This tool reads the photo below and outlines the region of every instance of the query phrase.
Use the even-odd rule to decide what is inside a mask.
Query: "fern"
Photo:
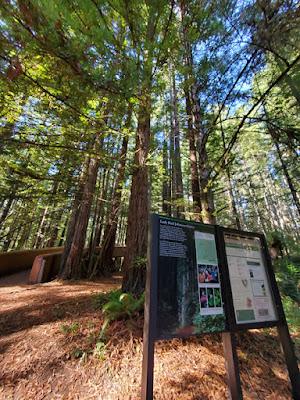
[[[102,306],[102,310],[104,314],[104,321],[99,335],[99,339],[103,340],[105,336],[106,331],[110,323],[113,321],[126,318],[131,318],[138,312],[142,310],[144,302],[144,294],[142,294],[140,298],[136,299],[129,293],[121,293],[119,290],[118,294],[115,290],[112,295],[108,297],[109,301]]]

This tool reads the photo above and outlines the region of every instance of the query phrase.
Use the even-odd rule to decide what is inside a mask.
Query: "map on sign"
[[[231,285],[236,322],[238,324],[258,322],[273,321],[277,320],[276,314],[268,280],[265,265],[262,256],[262,252],[260,240],[249,236],[245,237],[235,234],[225,233],[225,239],[226,253],[228,264],[230,280]]]

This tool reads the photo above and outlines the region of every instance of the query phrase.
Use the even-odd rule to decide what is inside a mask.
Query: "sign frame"
[[[228,378],[229,389],[232,400],[242,400],[243,396],[240,378],[235,334],[240,331],[270,327],[276,327],[281,345],[284,354],[292,388],[293,400],[300,400],[300,375],[297,360],[287,324],[278,287],[276,281],[265,237],[262,233],[249,232],[213,225],[206,224],[174,218],[157,214],[151,214],[149,224],[147,274],[145,300],[145,313],[143,343],[143,352],[141,400],[153,400],[154,357],[155,341],[176,338],[182,338],[199,335],[200,334],[176,335],[158,335],[157,326],[158,298],[158,266],[160,226],[159,222],[161,218],[205,229],[213,230],[215,237],[219,269],[224,313],[226,322],[224,331],[220,332],[223,340],[225,362]],[[227,256],[226,257],[225,234],[230,234],[248,237],[254,237],[260,239],[262,257],[274,306],[278,319],[270,321],[247,322],[239,324],[236,322]]]
[[[217,233],[220,238],[220,252],[221,262],[228,278],[228,290],[230,294],[227,298],[230,316],[230,330],[235,332],[243,330],[265,328],[278,326],[285,322],[285,317],[280,295],[271,261],[267,256],[268,250],[265,238],[263,234],[238,230],[234,229],[217,226]],[[227,234],[231,234],[246,237],[255,238],[259,239],[261,246],[262,256],[273,302],[277,315],[277,319],[268,321],[247,322],[238,324],[235,318],[235,311],[233,303],[233,298],[230,280],[229,269],[226,251],[226,245],[224,237]]]

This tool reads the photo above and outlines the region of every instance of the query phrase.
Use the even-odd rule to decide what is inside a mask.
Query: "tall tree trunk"
[[[105,211],[104,205],[108,200],[108,190],[110,182],[110,170],[106,170],[104,176],[101,197],[99,200],[98,215],[96,228],[94,236],[94,242],[96,247],[101,245],[100,244],[103,230]]]
[[[54,210],[56,206],[56,197],[59,186],[59,180],[55,179],[53,182],[52,193],[51,191],[50,210],[50,219],[48,216],[48,221],[46,221],[42,228],[41,233],[42,234],[41,243],[42,247],[48,246],[52,248],[52,244],[56,239],[58,231],[58,223],[60,222],[63,211],[62,208],[59,212],[55,212]],[[57,176],[58,178],[61,172],[59,169]],[[49,211],[48,214],[49,216]]]
[[[190,103],[193,120],[193,124],[195,131],[195,136],[196,140],[195,143],[199,158],[199,179],[200,187],[201,209],[201,214],[203,222],[208,223],[215,223],[216,219],[214,213],[214,206],[213,195],[210,184],[209,177],[209,172],[207,155],[206,142],[207,138],[204,133],[201,123],[201,110],[198,89],[196,82],[192,49],[189,39],[189,30],[190,26],[187,22],[188,10],[188,2],[181,0],[180,3],[182,23],[182,30],[183,42],[185,50],[185,60],[187,68],[187,77],[189,83],[184,90],[188,91],[190,98]]]
[[[123,291],[130,291],[138,295],[144,290],[145,282],[145,274],[147,247],[148,225],[149,210],[148,175],[147,157],[148,157],[150,142],[150,118],[151,100],[149,92],[144,92],[140,102],[139,109],[134,161],[131,190],[128,213],[128,224],[126,242],[126,252],[123,264],[123,272],[124,274],[122,288]]]
[[[233,186],[232,184],[230,170],[228,166],[226,168],[226,172],[228,183],[228,191],[230,202],[230,209],[234,217],[235,221],[236,228],[239,230],[242,230],[241,223],[237,208],[234,193]]]
[[[165,214],[169,216],[171,216],[171,190],[170,173],[169,162],[168,145],[166,139],[164,139],[163,146],[163,163],[164,175],[163,179],[162,196],[162,209]]]
[[[174,190],[173,195],[175,199],[175,216],[184,218],[184,210],[183,185],[182,174],[181,161],[180,138],[180,133],[178,113],[178,105],[177,92],[175,78],[175,72],[172,70],[171,83],[172,86],[171,91],[172,121],[171,128],[173,132],[171,136],[172,140],[173,157],[172,164],[172,170],[173,186]]]
[[[3,253],[4,252],[8,251],[11,247],[11,245],[15,236],[16,235],[18,230],[14,228],[17,226],[19,220],[23,217],[21,212],[18,210],[14,215],[14,217],[12,222],[10,225],[9,230],[5,237],[4,243],[2,249]]]
[[[206,149],[202,149],[199,155],[200,182],[201,194],[201,198],[202,214],[203,222],[211,224],[216,224],[216,218],[214,214],[214,203],[212,190],[210,186],[209,175],[209,170],[207,165],[208,163],[207,158],[207,154]]]
[[[187,121],[188,134],[189,144],[189,157],[190,161],[191,181],[191,186],[193,202],[193,213],[194,217],[193,218],[195,221],[202,222],[202,217],[201,200],[199,178],[197,160],[197,154],[195,142],[195,131],[193,126],[193,122],[191,102],[190,97],[189,91],[186,87],[185,92],[186,107]]]
[[[79,205],[75,204],[78,208],[74,211],[75,222],[72,217],[71,224],[71,229],[70,229],[72,236],[67,237],[67,244],[64,251],[65,254],[61,268],[60,277],[64,279],[69,279],[73,278],[77,279],[82,276],[81,263],[85,242],[86,234],[95,187],[99,165],[99,159],[89,157],[86,161],[86,175],[84,181],[83,190]]]
[[[284,174],[285,177],[289,187],[290,191],[292,195],[293,200],[298,211],[299,216],[300,218],[300,203],[297,191],[296,190],[291,177],[289,173],[288,169],[284,160],[282,154],[280,147],[277,141],[275,141],[275,144],[277,151],[282,167]]]
[[[122,193],[124,183],[126,160],[128,144],[128,134],[126,132],[123,138],[120,154],[120,158],[115,186],[113,196],[112,206],[110,212],[107,225],[106,226],[101,246],[100,254],[94,269],[93,274],[102,273],[112,270],[113,260],[113,252],[115,245],[116,234],[117,230],[119,213],[121,205]],[[130,128],[132,115],[132,105],[130,105],[125,126],[126,131]]]
[[[23,229],[22,229],[20,238],[18,241],[17,246],[17,250],[25,249],[25,248],[30,246],[27,246],[27,245],[30,235],[32,227],[32,223],[31,223],[24,225]],[[29,215],[28,214],[28,218],[30,218],[33,216]]]
[[[37,235],[36,236],[36,240],[34,246],[34,248],[38,248],[41,247],[42,241],[43,243],[44,230],[46,223],[46,219],[48,212],[48,206],[47,206],[43,209],[42,210],[40,222],[38,229]]]
[[[14,193],[11,193],[8,199],[7,200],[2,212],[0,219],[0,229],[2,228],[2,224],[3,224],[8,215],[14,200]]]
[[[153,41],[160,16],[152,6],[152,2],[149,2],[145,47],[143,53],[143,64],[141,70],[141,83],[139,97],[139,102],[138,121],[132,179],[131,192],[129,201],[127,234],[126,239],[126,251],[123,263],[123,276],[122,289],[127,292],[133,292],[136,296],[144,292],[146,277],[147,252],[148,230],[148,223],[150,207],[148,167],[147,162],[150,146],[150,137],[151,97],[153,73],[153,64],[154,52]]]
[[[60,224],[65,210],[64,209],[62,206],[61,209],[57,212],[51,225],[54,223],[54,226],[52,226],[52,230],[51,235],[47,242],[46,243],[46,247],[54,247],[58,237],[59,227]]]
[[[285,177],[292,196],[293,200],[298,211],[300,218],[300,203],[297,192],[293,183],[292,179],[290,175],[284,159],[275,133],[273,129],[269,125],[269,132],[273,140],[273,142],[276,148],[277,152],[282,168]]]
[[[58,244],[59,247],[63,246],[63,244],[64,244],[66,240],[65,236],[68,228],[69,222],[69,217],[67,214],[67,218],[66,216],[62,231],[60,235],[60,238]]]
[[[267,230],[264,222],[264,218],[258,205],[260,203],[259,202],[256,195],[254,186],[253,185],[250,178],[249,178],[247,183],[249,194],[249,199],[251,199],[252,203],[256,216],[257,219],[259,223],[260,227],[265,235],[266,235]]]
[[[226,157],[224,161],[225,165],[226,174],[228,183],[228,192],[230,203],[230,209],[233,215],[235,220],[235,224],[237,229],[241,230],[241,224],[237,208],[235,199],[233,187],[231,179],[230,167],[228,163],[228,157]],[[220,119],[220,123],[222,138],[223,147],[223,151],[225,152],[226,146],[225,138],[225,134],[222,123],[221,118]]]
[[[210,181],[209,176],[210,171],[208,165],[208,158],[206,145],[207,141],[207,138],[203,130],[201,122],[201,110],[198,92],[195,82],[191,86],[191,101],[194,124],[197,136],[196,147],[198,152],[199,166],[199,176],[200,188],[201,206],[202,218],[203,222],[211,224],[216,224],[216,218],[214,214],[214,205],[213,194]]]
[[[87,173],[88,166],[89,162],[89,157],[86,157],[83,167],[82,172],[80,176],[78,186],[72,206],[72,210],[70,218],[66,220],[66,224],[63,230],[60,241],[60,246],[64,237],[66,234],[66,238],[64,241],[64,251],[61,258],[61,263],[60,267],[59,276],[62,276],[63,272],[65,268],[66,261],[71,249],[72,242],[75,232],[76,227],[76,223],[78,219],[79,209],[82,198],[84,185],[84,180]]]

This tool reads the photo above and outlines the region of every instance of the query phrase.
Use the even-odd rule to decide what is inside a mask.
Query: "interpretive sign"
[[[225,241],[226,251],[235,315],[237,325],[238,324],[269,321],[276,321],[278,318],[275,309],[273,296],[271,292],[270,285],[266,270],[266,264],[263,258],[263,253],[261,243],[259,238],[240,235],[239,234],[225,233]]]
[[[289,333],[265,238],[262,234],[234,230],[221,227],[166,217],[152,214],[150,224],[149,246],[146,291],[143,354],[142,400],[149,400],[153,398],[154,345],[156,340],[185,337],[200,334],[221,332],[223,341],[229,389],[232,399],[242,399],[242,394],[234,333],[240,330],[276,326],[285,357],[292,386],[293,399],[300,400],[300,381],[298,365]]]
[[[171,337],[184,336],[207,332],[225,331],[225,318],[222,303],[222,299],[219,268],[215,239],[214,228],[209,226],[196,226],[190,223],[180,222],[161,217],[159,223],[158,263],[157,272],[158,287],[157,296],[158,305],[157,324],[157,339]]]

